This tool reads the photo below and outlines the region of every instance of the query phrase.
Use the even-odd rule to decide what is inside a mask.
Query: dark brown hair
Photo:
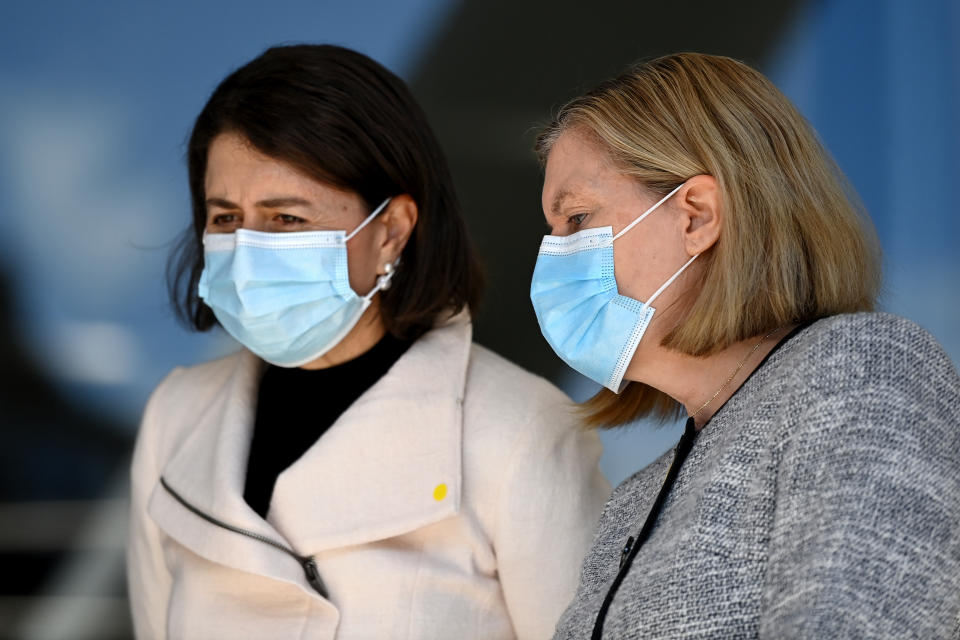
[[[203,267],[202,235],[206,224],[205,179],[209,147],[216,136],[229,131],[244,136],[259,152],[295,167],[316,180],[361,195],[371,210],[386,198],[408,193],[419,207],[416,227],[401,255],[401,264],[389,290],[381,292],[380,309],[388,332],[412,340],[431,328],[444,312],[456,312],[467,306],[475,314],[484,282],[467,232],[446,160],[424,114],[404,82],[377,62],[352,50],[330,45],[298,45],[271,48],[227,77],[213,93],[194,124],[188,147],[188,167],[193,215],[192,226],[185,231],[168,264],[168,289],[179,318],[192,328],[203,332],[218,324],[212,312],[198,296],[197,287]]]

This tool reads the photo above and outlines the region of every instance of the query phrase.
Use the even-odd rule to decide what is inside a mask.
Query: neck
[[[303,369],[322,369],[332,367],[354,359],[366,352],[378,343],[386,333],[386,329],[379,311],[379,297],[375,295],[371,304],[364,312],[350,333],[336,345],[320,357],[302,366]]]
[[[630,380],[644,383],[669,395],[683,405],[688,415],[693,416],[697,429],[702,428],[716,412],[738,389],[782,338],[789,332],[792,327],[782,327],[769,334],[760,334],[734,344],[709,356],[695,357],[662,347],[659,338],[643,352],[640,358],[635,357],[625,377]]]

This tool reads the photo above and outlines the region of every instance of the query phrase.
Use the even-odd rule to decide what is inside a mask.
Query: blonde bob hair
[[[760,73],[731,58],[683,52],[642,63],[563,106],[552,123],[538,137],[536,150],[543,164],[559,135],[573,128],[593,136],[608,150],[615,164],[653,194],[665,194],[692,176],[708,174],[718,180],[726,219],[718,242],[701,257],[704,277],[684,303],[684,315],[661,344],[689,355],[704,356],[779,327],[841,313],[873,309],[880,284],[879,250],[872,227],[851,188],[806,121],[784,95]],[[647,415],[663,419],[682,415],[682,407],[669,396],[643,383],[631,382],[619,396],[605,389],[584,404],[588,424],[613,427]]]

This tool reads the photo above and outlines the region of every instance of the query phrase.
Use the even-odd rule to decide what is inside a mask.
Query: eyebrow
[[[573,194],[570,191],[562,189],[555,195],[552,204],[550,213],[555,216],[558,216],[564,202],[567,199]]]
[[[302,198],[296,197],[280,197],[263,200],[256,203],[256,207],[271,208],[280,208],[296,206],[311,206],[312,203]],[[240,209],[239,205],[222,198],[208,198],[205,203],[209,206],[214,206],[226,209]]]

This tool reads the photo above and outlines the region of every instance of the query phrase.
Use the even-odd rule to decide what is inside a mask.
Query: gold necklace
[[[743,359],[738,364],[732,373],[714,394],[689,417],[694,418],[716,398],[733,379],[752,355],[761,345],[765,340],[778,331],[781,327],[778,327],[763,337]]]

